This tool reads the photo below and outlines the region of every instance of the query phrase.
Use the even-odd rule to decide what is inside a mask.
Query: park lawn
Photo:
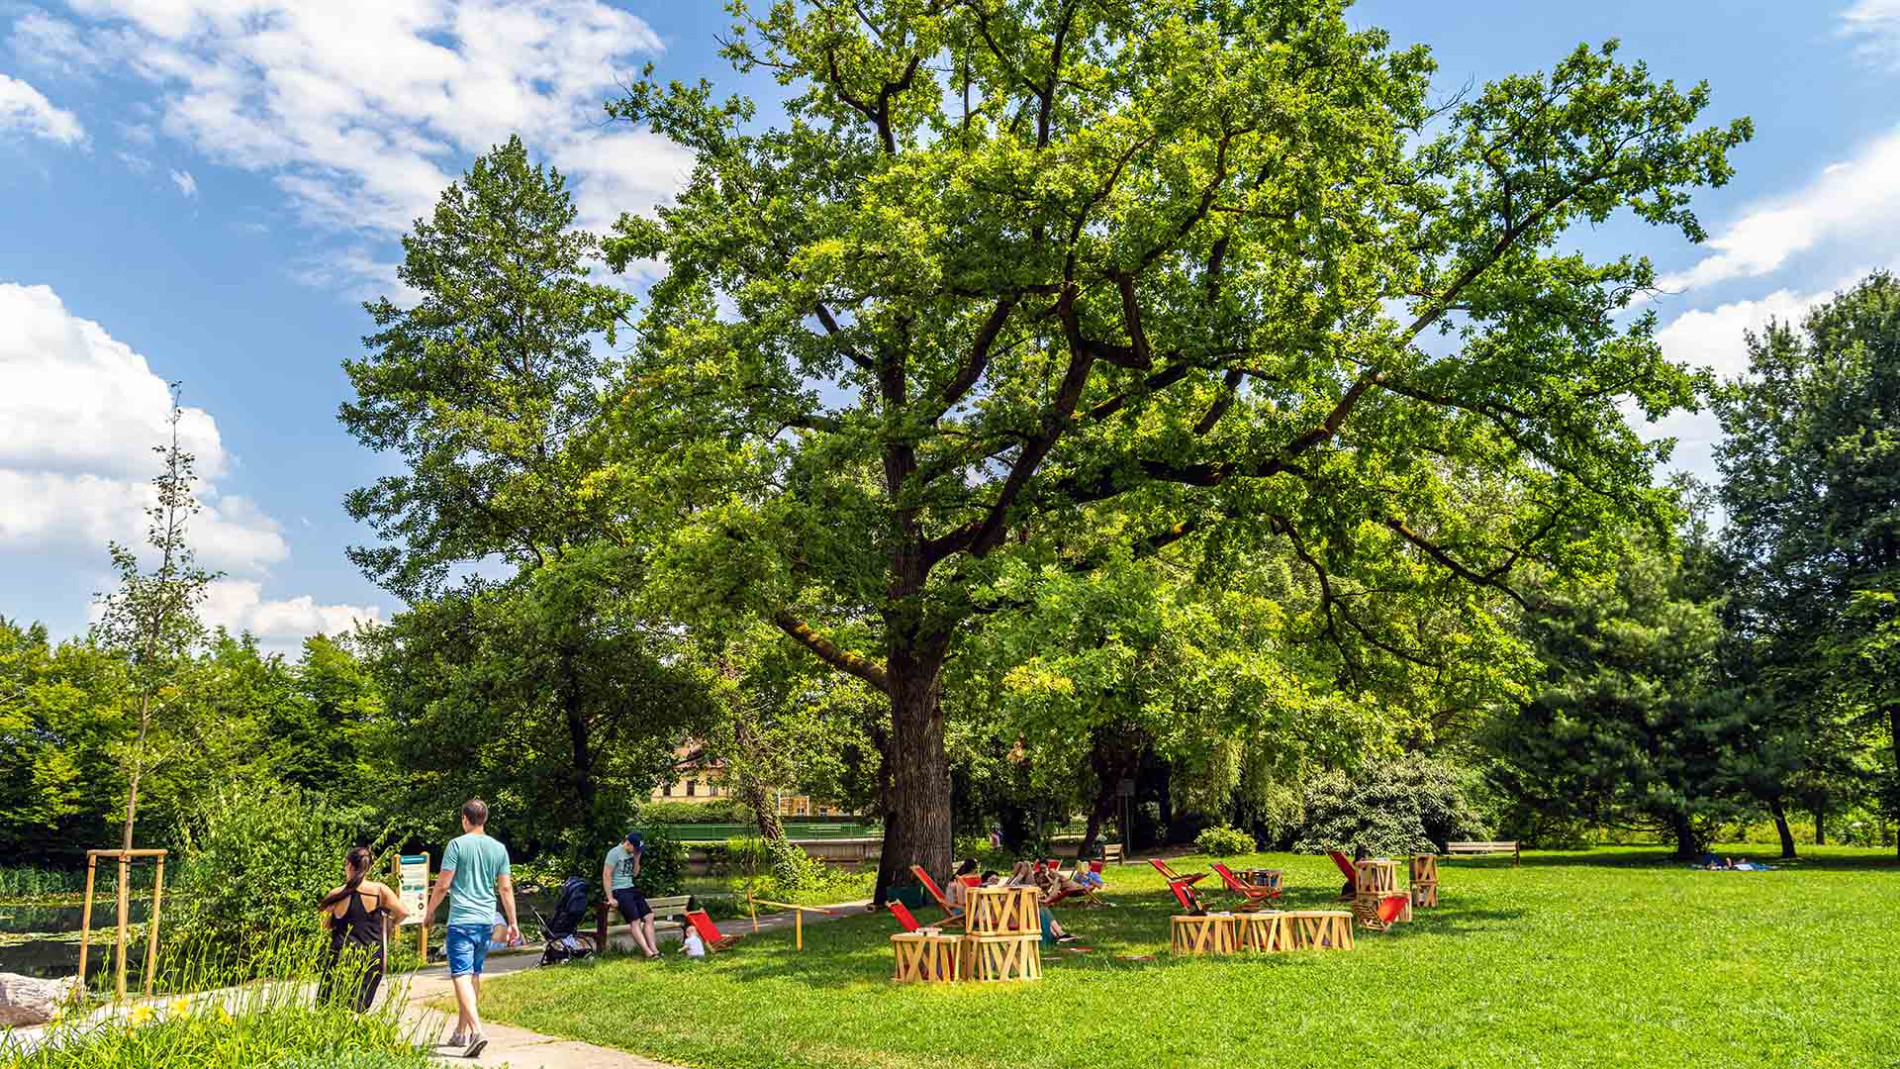
[[[1526,854],[1519,869],[1506,858],[1441,862],[1441,905],[1389,934],[1361,933],[1356,950],[1174,960],[1165,950],[1172,899],[1146,864],[1108,869],[1110,908],[1058,908],[1093,954],[1047,953],[1040,984],[897,985],[890,982],[889,916],[866,915],[807,929],[805,952],[794,952],[789,932],[749,939],[713,959],[583,963],[498,979],[484,991],[484,1017],[687,1065],[711,1067],[928,1065],[977,1067],[1210,1066],[1337,1067],[1354,1063],[1403,1066],[1752,1065],[1827,1066],[1900,1065],[1900,932],[1894,922],[1900,869],[1884,851],[1827,848],[1771,874],[1694,871],[1669,861],[1660,849],[1614,848],[1578,853]],[[1286,869],[1289,908],[1331,908],[1342,879],[1325,857],[1266,855],[1234,861]],[[1205,858],[1183,858],[1176,869],[1205,869]]]

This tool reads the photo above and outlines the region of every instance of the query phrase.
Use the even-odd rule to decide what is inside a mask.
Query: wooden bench
[[[1103,863],[1125,864],[1123,845],[1119,843],[1108,843],[1100,845]]]
[[[1447,857],[1488,855],[1508,853],[1512,855],[1514,868],[1518,865],[1521,858],[1520,843],[1513,841],[1507,842],[1451,842],[1447,844]]]
[[[688,925],[684,915],[696,907],[692,895],[682,895],[647,899],[653,912],[656,936],[668,928],[678,928],[682,938]],[[596,932],[596,946],[604,950],[608,947],[607,938],[611,927],[610,920],[619,924],[626,924],[625,919],[615,918],[611,902],[603,901],[597,905]]]

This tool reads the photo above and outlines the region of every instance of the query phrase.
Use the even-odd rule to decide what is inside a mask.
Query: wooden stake
[[[123,1001],[126,994],[126,946],[129,906],[130,857],[121,851],[118,860],[117,920],[115,941],[115,979],[116,1001]]]
[[[802,922],[803,910],[795,910],[794,915],[795,939],[795,950],[802,950]]]
[[[82,937],[79,955],[79,974],[82,990],[86,983],[86,969],[89,946],[90,917],[93,898],[97,859],[96,855],[89,854],[85,893],[84,911],[82,915]]]
[[[144,993],[149,999],[154,993],[159,937],[159,928],[165,858],[161,856],[157,859],[151,911],[148,921],[149,934],[145,966],[145,978]]]

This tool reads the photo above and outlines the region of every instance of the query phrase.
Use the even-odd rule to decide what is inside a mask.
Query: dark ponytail
[[[346,854],[346,862],[351,874],[342,887],[329,895],[321,902],[319,910],[327,910],[355,894],[368,873],[373,854],[366,847],[358,846],[353,848]]]

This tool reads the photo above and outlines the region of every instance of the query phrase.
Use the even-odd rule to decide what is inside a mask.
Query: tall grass
[[[108,1008],[71,1007],[38,1038],[0,1034],[0,1063],[25,1069],[276,1065],[280,1066],[419,1067],[430,1064],[423,1045],[436,1037],[417,1035],[400,1017],[406,999],[399,974],[384,979],[384,992],[370,1012],[356,1014],[350,1004],[366,963],[348,958],[329,971],[327,948],[312,937],[276,938],[242,962],[227,962],[203,953],[161,967],[160,989],[180,994]]]
[[[48,869],[29,866],[0,866],[0,899],[77,898],[83,894],[86,876],[85,869],[71,870]],[[117,895],[117,863],[99,865],[94,884],[94,897]],[[147,862],[132,866],[131,887],[135,890],[150,889],[153,878],[153,866]]]

